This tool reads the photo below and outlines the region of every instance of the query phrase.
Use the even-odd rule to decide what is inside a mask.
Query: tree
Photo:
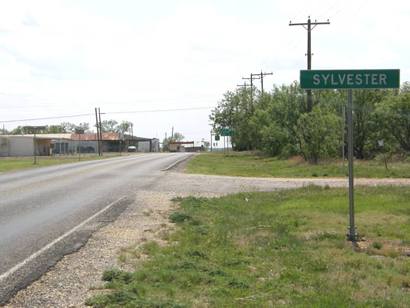
[[[386,97],[383,101],[378,104],[376,111],[377,118],[379,119],[379,125],[384,128],[383,132],[386,139],[388,139],[390,135],[394,140],[399,145],[400,149],[410,154],[410,92],[404,92],[396,96],[392,96]]]
[[[12,130],[11,130],[10,134],[15,135],[20,135],[24,134],[23,127],[21,126],[17,126],[17,127]]]
[[[62,126],[60,125],[49,125],[51,126],[47,126],[47,133],[65,133],[65,132]]]
[[[54,134],[55,133],[74,133],[76,129],[81,129],[85,131],[85,132],[89,132],[89,123],[84,122],[77,125],[73,123],[65,122],[64,122],[59,125],[51,125],[47,126],[46,133]]]
[[[410,93],[410,82],[407,81],[403,83],[400,89],[400,93]]]
[[[109,120],[105,120],[101,122],[101,131],[104,132],[116,132],[116,127],[118,123],[116,120],[111,119]]]
[[[168,145],[172,142],[177,142],[181,141],[185,138],[181,133],[177,132],[175,132],[174,135],[163,139],[163,149],[164,151],[168,151],[169,149]]]
[[[62,132],[65,133],[74,133],[75,130],[77,126],[76,124],[68,122],[62,122],[60,125],[62,129]]]
[[[132,127],[133,123],[128,121],[122,121],[121,123],[116,126],[115,130],[119,133],[124,134],[125,132],[129,132],[130,128]]]
[[[371,138],[375,129],[374,122],[374,114],[376,105],[391,93],[391,92],[384,90],[375,90],[371,91],[367,90],[356,90],[354,93],[354,98],[353,102],[354,106],[354,112],[353,116],[354,124],[354,156],[359,159],[370,158],[374,155],[372,150],[374,145],[377,141]]]
[[[286,157],[293,155],[302,155],[306,160],[316,163],[319,159],[327,157],[336,157],[341,154],[340,147],[345,125],[342,121],[343,110],[346,110],[346,91],[336,90],[319,90],[314,92],[315,104],[311,115],[307,115],[306,109],[305,94],[296,81],[290,85],[275,87],[272,92],[254,97],[251,104],[249,88],[226,92],[210,116],[214,133],[218,134],[222,128],[230,128],[234,133],[231,140],[235,150],[259,150],[271,155]],[[400,92],[389,90],[354,90],[354,153],[357,158],[372,158],[378,153],[394,151],[399,147],[403,151],[408,152],[410,139],[409,134],[408,102],[410,101],[410,83],[403,83]],[[384,145],[383,150],[379,144],[382,139]]]
[[[89,123],[85,122],[81,122],[83,123],[79,123],[76,127],[77,128],[84,130],[84,132],[89,133],[90,131],[90,127]]]
[[[172,137],[171,135],[171,141],[173,142],[177,142],[181,141],[185,138],[181,133],[177,132],[176,131]]]
[[[337,156],[336,155],[340,144],[339,131],[340,133],[340,118],[334,114],[321,109],[315,106],[312,111],[312,112],[301,115],[298,121],[297,133],[301,142],[301,146],[300,150],[305,159],[317,165],[319,159]]]

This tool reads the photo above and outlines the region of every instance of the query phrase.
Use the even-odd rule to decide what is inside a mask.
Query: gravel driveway
[[[313,184],[317,185],[335,187],[347,187],[347,180],[338,178],[287,179],[283,178],[267,179],[238,177],[195,175],[172,171],[166,171],[159,181],[148,190],[140,190],[135,193],[135,201],[119,217],[116,221],[102,228],[94,233],[85,246],[76,252],[66,256],[38,280],[25,289],[18,292],[6,307],[83,307],[85,299],[102,290],[97,290],[102,286],[101,277],[104,270],[114,267],[125,269],[130,269],[130,264],[120,262],[118,258],[122,249],[129,247],[135,247],[149,240],[160,240],[163,233],[172,230],[173,226],[168,221],[168,215],[174,206],[171,200],[172,197],[192,195],[209,197],[238,192],[261,191],[295,188]],[[410,185],[410,179],[356,179],[356,185],[374,186],[379,185]]]

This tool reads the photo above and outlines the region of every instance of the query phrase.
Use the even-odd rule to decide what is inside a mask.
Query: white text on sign
[[[383,86],[387,86],[387,75],[383,73],[371,73],[355,74],[351,73],[345,74],[341,73],[337,74],[318,74],[313,74],[313,84],[318,85],[322,84],[326,86],[352,86],[356,85]]]

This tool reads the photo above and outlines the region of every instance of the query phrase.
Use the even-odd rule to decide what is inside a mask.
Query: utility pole
[[[273,75],[273,72],[267,73],[263,73],[262,69],[261,72],[256,74],[252,74],[255,75],[260,76],[260,78],[259,78],[261,81],[261,94],[263,97],[264,91],[264,87],[263,80],[264,76],[271,75]]]
[[[174,127],[172,126],[171,140],[171,142],[173,142],[174,134]]]
[[[96,133],[96,137],[97,145],[98,155],[101,156],[100,141],[100,132],[98,116],[98,111],[96,106],[95,110],[96,124],[96,128],[97,132]]]
[[[210,132],[210,147],[211,153],[213,151],[212,136],[212,129]]]
[[[250,95],[250,100],[252,108],[253,106],[253,80],[256,79],[260,79],[259,74],[255,74],[251,73],[250,76],[251,77],[242,77],[242,79],[246,80],[250,80],[250,89],[251,87]]]
[[[313,23],[311,20],[309,15],[306,23],[295,23],[289,22],[289,26],[303,26],[307,31],[308,36],[307,39],[307,70],[311,70],[311,58],[312,54],[311,49],[311,31],[318,25],[326,25],[330,24],[329,20],[328,20],[324,22],[319,22],[315,20]],[[311,111],[313,107],[313,103],[312,92],[311,90],[306,90],[307,94],[307,112]]]
[[[41,130],[45,130],[46,128],[46,126],[24,126],[23,128],[23,132],[28,132],[33,133],[33,157],[34,159],[33,164],[36,165],[37,163],[37,136],[36,136]],[[40,155],[42,154],[40,153],[39,153]]]
[[[100,131],[99,129],[100,135],[99,137],[101,145],[100,146],[100,156],[104,155],[103,154],[103,137],[102,130],[101,115],[100,108],[98,108],[98,113],[99,123]]]

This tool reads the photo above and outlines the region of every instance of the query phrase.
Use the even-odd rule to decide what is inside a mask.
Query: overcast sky
[[[323,1],[241,0],[144,0],[26,0],[2,0],[0,4],[0,124],[8,120],[93,113],[95,107],[100,107],[105,119],[127,120],[134,122],[134,133],[138,136],[163,138],[166,131],[170,134],[172,126],[189,139],[209,138],[209,110],[168,112],[115,114],[111,112],[209,107],[215,106],[226,90],[234,90],[244,76],[264,70],[275,74],[266,78],[265,89],[272,89],[273,84],[288,84],[299,78],[299,70],[306,68],[306,31],[301,27],[289,27],[289,21],[305,22],[308,16],[319,21],[330,19],[331,25],[317,26],[312,33],[313,69],[344,68],[400,68],[402,81],[410,80],[410,41],[408,37],[410,10],[410,1],[330,0]],[[6,128],[24,125],[58,124],[63,121],[95,123],[93,116],[75,118],[24,122],[6,123]]]

